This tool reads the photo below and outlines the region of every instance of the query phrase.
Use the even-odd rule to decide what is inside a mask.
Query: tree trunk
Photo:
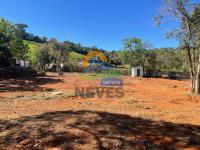
[[[194,93],[195,95],[199,95],[199,78],[196,78],[195,81],[195,86]]]
[[[195,78],[193,77],[191,77],[191,92],[194,93],[195,93]]]
[[[199,81],[200,73],[200,56],[198,62],[197,66],[197,70],[195,80],[195,88],[194,92],[196,95],[200,94],[200,87],[199,83],[200,79]]]
[[[188,43],[185,41],[186,48],[188,53],[188,57],[189,61],[190,71],[191,85],[191,92],[194,93],[195,93],[196,89],[195,91],[196,87],[196,78],[194,69],[195,69],[193,65],[193,60],[191,54],[191,49]]]

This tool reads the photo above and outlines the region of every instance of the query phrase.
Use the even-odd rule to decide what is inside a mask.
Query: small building
[[[30,61],[26,60],[19,60],[15,58],[16,62],[16,65],[22,67],[26,68],[30,67]]]
[[[131,68],[131,73],[132,77],[143,77],[144,75],[144,68],[140,66],[136,66]]]

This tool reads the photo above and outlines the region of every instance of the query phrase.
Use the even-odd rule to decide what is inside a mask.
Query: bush
[[[74,52],[70,52],[67,58],[67,62],[64,63],[64,71],[67,72],[82,72],[83,70],[81,63],[81,62],[83,58],[83,56],[79,54]]]
[[[82,72],[83,70],[82,66],[81,66],[76,63],[65,63],[64,66],[64,72]]]

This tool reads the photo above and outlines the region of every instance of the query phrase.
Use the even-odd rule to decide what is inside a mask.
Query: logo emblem
[[[122,86],[123,84],[123,80],[116,78],[105,78],[101,80],[101,85],[104,86]]]
[[[109,69],[108,65],[107,67],[107,62],[108,60],[104,53],[96,50],[94,50],[89,52],[84,56],[83,61],[83,63],[82,64],[85,72],[99,72],[106,69]]]

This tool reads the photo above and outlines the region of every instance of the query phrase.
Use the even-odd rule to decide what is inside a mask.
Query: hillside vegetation
[[[29,60],[33,63],[32,64],[36,65],[37,56],[40,45],[41,46],[43,45],[40,43],[33,42],[24,40],[24,43],[28,45],[29,49],[28,50],[28,56]]]

